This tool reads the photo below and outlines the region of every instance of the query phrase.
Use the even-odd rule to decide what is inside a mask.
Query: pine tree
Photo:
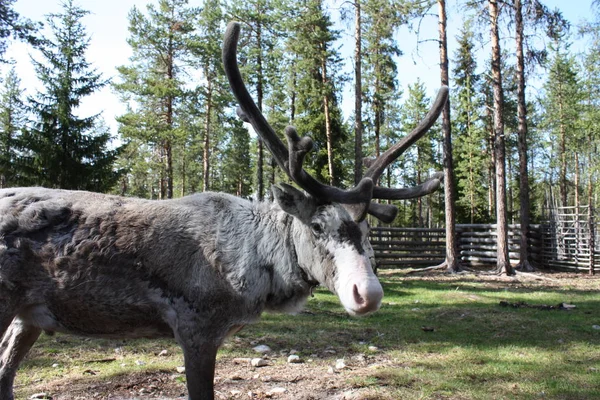
[[[587,179],[587,186],[588,220],[590,243],[590,248],[594,248],[595,244],[596,220],[594,216],[598,208],[597,203],[597,183],[600,170],[600,163],[597,158],[600,147],[600,1],[593,2],[594,20],[581,25],[580,32],[585,35],[589,42],[587,49],[583,56],[582,71],[583,97],[581,127],[586,142],[582,154],[585,161],[583,165],[585,169],[584,174]],[[594,275],[596,261],[591,256],[589,264],[589,274]]]
[[[26,111],[22,98],[24,90],[20,86],[20,80],[17,75],[14,67],[12,67],[7,74],[3,82],[3,86],[0,90],[0,188],[10,187],[18,183],[18,166],[16,165],[18,161],[18,144],[19,136],[26,123]]]
[[[366,0],[363,5],[362,10],[363,14],[364,64],[364,79],[365,87],[363,91],[366,95],[369,108],[366,115],[369,122],[368,126],[373,138],[374,150],[373,156],[378,157],[382,151],[382,128],[386,123],[385,119],[392,116],[388,113],[389,105],[397,100],[398,96],[397,89],[397,69],[394,57],[400,56],[401,52],[394,37],[397,28],[404,22],[403,17],[393,2],[386,0]]]
[[[266,116],[277,132],[282,135],[285,124],[286,92],[282,90],[285,85],[283,74],[287,69],[287,64],[284,59],[282,45],[286,35],[283,28],[287,5],[280,0],[256,0],[248,1],[234,0],[230,8],[233,19],[245,22],[244,35],[247,40],[246,44],[240,48],[240,58],[246,60],[242,68],[249,89],[254,92],[257,106]],[[265,150],[261,138],[256,140],[256,191],[258,200],[262,200],[267,192],[265,180],[273,184],[278,170],[273,162],[268,163],[269,155]],[[283,126],[277,121],[284,120]]]
[[[203,99],[204,104],[203,111],[203,180],[203,191],[210,190],[212,186],[211,179],[211,161],[213,157],[212,149],[218,147],[218,136],[223,134],[222,129],[223,125],[217,120],[230,99],[226,93],[228,89],[222,69],[221,52],[221,42],[223,34],[222,28],[224,23],[224,17],[218,0],[204,1],[204,6],[199,16],[200,33],[198,40],[194,46],[194,52],[199,61],[198,65],[203,74],[205,84],[199,86],[197,90]]]
[[[293,60],[293,74],[295,82],[294,88],[296,117],[299,135],[311,135],[316,145],[315,157],[307,162],[307,168],[312,171],[317,179],[330,184],[339,185],[346,180],[344,165],[345,160],[339,149],[343,149],[348,139],[348,132],[342,121],[341,111],[338,104],[337,91],[341,84],[340,78],[341,60],[338,51],[332,47],[340,32],[333,30],[331,17],[327,14],[322,0],[307,0],[296,5],[298,15],[290,18],[290,38],[288,44]]]
[[[514,274],[508,255],[508,228],[506,208],[507,203],[506,190],[505,138],[504,118],[503,114],[504,98],[503,83],[501,67],[501,54],[499,30],[500,10],[497,0],[488,0],[489,7],[490,27],[492,47],[492,82],[493,86],[494,132],[494,147],[495,163],[496,185],[496,213],[497,235],[497,273],[509,275]]]
[[[456,223],[455,198],[453,155],[453,150],[450,113],[451,109],[450,98],[445,105],[442,114],[443,156],[444,178],[444,201],[446,236],[446,254],[445,261],[441,266],[452,272],[458,272],[461,268],[459,264],[458,251],[457,235],[455,227]],[[446,0],[438,0],[439,39],[440,57],[440,72],[441,84],[445,86],[449,86],[449,64],[447,35],[446,31],[447,27]]]
[[[158,195],[161,199],[174,197],[174,159],[173,148],[185,142],[185,133],[178,129],[178,112],[186,92],[183,82],[184,70],[190,64],[192,56],[192,45],[199,41],[196,31],[196,19],[201,11],[197,8],[189,7],[187,0],[160,0],[157,7],[149,3],[145,14],[134,7],[129,14],[129,25],[130,36],[128,42],[133,52],[130,65],[118,67],[121,81],[113,85],[129,105],[129,111],[119,118],[121,135],[128,142],[134,142],[138,140],[151,145],[154,160],[153,165],[159,172]]]
[[[53,37],[45,40],[40,49],[43,59],[34,61],[35,71],[44,88],[34,97],[29,99],[35,120],[25,139],[25,154],[30,167],[26,175],[28,183],[53,187],[102,191],[110,190],[118,178],[118,174],[113,171],[113,164],[118,152],[114,150],[108,150],[111,138],[108,128],[102,124],[98,114],[87,117],[80,117],[75,114],[83,99],[106,85],[107,81],[86,62],[85,54],[89,44],[89,38],[81,21],[88,12],[74,5],[73,0],[68,0],[63,5],[63,14],[50,14],[47,18]]]

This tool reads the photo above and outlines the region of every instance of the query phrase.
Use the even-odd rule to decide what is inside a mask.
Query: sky
[[[116,66],[127,65],[131,52],[126,42],[128,35],[128,13],[135,6],[144,11],[147,3],[154,3],[158,0],[76,0],[77,5],[91,13],[82,20],[91,39],[86,59],[106,78],[116,78]],[[421,34],[419,38],[405,26],[398,33],[399,44],[404,54],[398,61],[398,79],[406,94],[408,85],[419,79],[424,83],[432,98],[439,86],[439,56],[437,42],[427,40],[437,38],[437,15],[423,18],[420,28]],[[125,106],[121,104],[111,88],[107,86],[99,92],[88,97],[79,109],[80,116],[88,116],[102,112],[104,119],[115,135],[117,131],[115,117],[125,112]],[[33,95],[39,85],[30,61],[31,56],[40,60],[40,55],[23,43],[13,43],[5,56],[14,59],[17,71],[27,95]],[[13,7],[23,16],[36,21],[44,20],[46,14],[62,12],[60,0],[18,0]],[[565,17],[574,25],[591,16],[590,7],[592,0],[542,0],[548,7],[560,9]],[[462,13],[455,0],[448,0],[448,25],[449,55],[452,56],[456,48],[455,37],[462,23]],[[342,54],[347,59],[347,65],[352,66],[352,28],[347,26],[340,41]],[[353,108],[352,85],[347,84],[341,104],[345,116],[350,116]],[[576,50],[586,46],[583,42],[577,40],[572,48]],[[202,3],[198,0],[190,0],[190,5],[196,6]],[[3,76],[8,67],[2,66],[0,70]],[[487,51],[485,39],[480,49]],[[342,0],[330,0],[334,4],[340,4]],[[332,18],[336,18],[337,11],[332,10]],[[435,7],[432,12],[438,12]]]

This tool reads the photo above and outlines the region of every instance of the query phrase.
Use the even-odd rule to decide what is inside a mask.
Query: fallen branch
[[[570,310],[576,308],[576,306],[571,304],[564,303],[564,302],[557,305],[532,305],[521,301],[513,303],[505,301],[500,301],[499,305],[503,307],[522,308],[530,308],[544,310]]]

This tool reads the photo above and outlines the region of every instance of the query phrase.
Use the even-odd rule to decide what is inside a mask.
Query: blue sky
[[[127,64],[130,50],[126,42],[128,25],[127,16],[133,5],[143,10],[146,4],[157,0],[76,0],[76,4],[92,13],[83,20],[91,40],[87,59],[107,78],[116,76],[115,66]],[[438,49],[436,42],[423,42],[417,47],[417,36],[404,27],[397,35],[404,55],[399,59],[399,74],[398,79],[405,92],[407,85],[413,83],[418,79],[424,82],[432,97],[439,86]],[[116,134],[117,125],[113,118],[124,112],[124,108],[110,88],[108,87],[86,99],[81,108],[81,115],[91,115],[102,111],[106,121]],[[17,65],[17,71],[28,94],[34,94],[38,84],[29,61],[30,49],[25,45],[16,43],[10,47],[7,57],[13,57]],[[543,0],[549,8],[558,8],[573,25],[591,17],[590,7],[592,0]],[[24,16],[34,20],[43,20],[45,14],[61,12],[60,0],[18,0],[15,5],[15,9]],[[462,24],[462,15],[456,0],[448,0],[448,32],[451,57],[455,48],[455,36]],[[421,29],[421,40],[437,38],[437,17],[432,16],[424,19]],[[342,36],[343,56],[350,58],[352,53],[351,27]],[[350,115],[352,111],[351,85],[347,85],[342,105],[345,115]],[[576,42],[573,49],[583,48],[583,42]],[[329,0],[335,6],[341,4],[342,0]],[[200,5],[200,1],[190,0],[191,5]],[[482,51],[487,52],[486,43],[482,43]],[[352,65],[349,59],[347,64]],[[536,84],[532,83],[533,90]],[[507,46],[511,44],[508,39]],[[7,71],[5,66],[2,71]]]

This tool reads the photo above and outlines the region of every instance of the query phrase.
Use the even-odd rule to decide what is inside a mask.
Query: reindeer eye
[[[319,235],[323,233],[323,227],[320,223],[314,222],[312,223],[311,224],[311,228],[314,234]]]

